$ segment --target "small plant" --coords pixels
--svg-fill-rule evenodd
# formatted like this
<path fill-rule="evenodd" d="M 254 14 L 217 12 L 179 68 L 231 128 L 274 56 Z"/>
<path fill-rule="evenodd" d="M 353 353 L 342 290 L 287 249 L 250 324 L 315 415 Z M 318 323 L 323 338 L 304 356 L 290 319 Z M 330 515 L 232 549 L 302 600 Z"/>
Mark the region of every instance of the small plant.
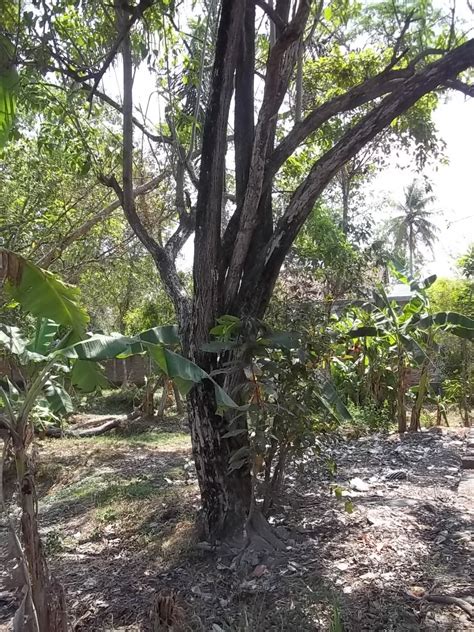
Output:
<path fill-rule="evenodd" d="M 324 369 L 325 358 L 320 355 L 317 345 L 311 340 L 286 332 L 276 332 L 260 321 L 242 321 L 231 316 L 223 316 L 210 332 L 218 339 L 205 346 L 206 350 L 229 354 L 228 371 L 234 382 L 232 393 L 245 404 L 249 433 L 249 444 L 234 452 L 229 459 L 229 470 L 238 469 L 250 463 L 255 487 L 259 481 L 263 482 L 263 511 L 267 514 L 282 483 L 287 466 L 298 455 L 314 444 L 318 434 L 334 430 L 338 423 L 350 419 L 350 415 Z M 231 437 L 246 432 L 236 424 L 224 436 Z M 235 379 L 237 373 L 242 379 Z"/>

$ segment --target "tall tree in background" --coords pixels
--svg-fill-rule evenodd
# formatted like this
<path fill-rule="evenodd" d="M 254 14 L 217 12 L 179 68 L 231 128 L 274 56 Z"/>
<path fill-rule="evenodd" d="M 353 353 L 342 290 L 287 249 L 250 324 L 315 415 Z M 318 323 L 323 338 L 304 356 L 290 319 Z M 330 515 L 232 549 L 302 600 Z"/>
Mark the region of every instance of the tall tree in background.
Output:
<path fill-rule="evenodd" d="M 421 244 L 432 250 L 438 230 L 432 221 L 433 211 L 429 210 L 435 198 L 417 181 L 413 181 L 405 190 L 405 199 L 403 203 L 397 205 L 396 209 L 400 214 L 389 221 L 389 230 L 394 239 L 394 246 L 396 251 L 402 250 L 404 254 L 408 251 L 410 276 L 413 276 L 415 271 L 415 260 Z"/>
<path fill-rule="evenodd" d="M 366 3 L 346 1 L 276 0 L 275 5 L 259 0 L 225 0 L 201 3 L 194 13 L 203 17 L 190 35 L 175 22 L 180 19 L 174 3 L 142 0 L 136 5 L 117 3 L 112 7 L 92 0 L 79 4 L 71 2 L 65 14 L 44 4 L 41 19 L 33 12 L 12 11 L 10 40 L 24 42 L 16 33 L 24 29 L 26 43 L 20 46 L 19 63 L 28 69 L 40 58 L 36 83 L 58 84 L 58 92 L 69 89 L 74 108 L 67 101 L 55 128 L 75 120 L 75 132 L 87 149 L 92 143 L 86 127 L 101 105 L 122 117 L 122 150 L 102 164 L 93 151 L 91 161 L 102 183 L 112 188 L 134 232 L 152 256 L 177 314 L 184 352 L 207 371 L 223 377 L 221 384 L 234 394 L 244 373 L 227 371 L 230 363 L 245 364 L 245 357 L 203 351 L 217 318 L 227 313 L 247 321 L 263 317 L 285 258 L 308 216 L 332 179 L 384 130 L 416 111 L 415 124 L 437 104 L 434 93 L 451 87 L 469 95 L 473 88 L 463 82 L 463 72 L 474 66 L 474 42 L 457 33 L 456 24 L 426 1 Z M 243 458 L 239 467 L 229 470 L 229 457 L 249 446 L 245 414 L 234 418 L 220 414 L 211 385 L 203 383 L 189 392 L 189 414 L 194 457 L 201 492 L 205 533 L 211 540 L 254 533 L 271 543 L 272 539 L 252 502 L 251 463 Z M 170 185 L 176 230 L 160 236 L 136 203 L 136 134 L 150 144 L 158 172 L 171 164 Z M 150 129 L 146 115 L 134 106 L 133 76 L 142 59 L 158 77 L 158 88 L 168 107 L 159 130 Z M 322 60 L 328 84 L 310 101 L 303 99 L 301 75 L 310 60 Z M 193 294 L 188 292 L 175 264 L 179 251 L 194 232 Z M 122 61 L 123 102 L 108 94 L 104 76 L 119 53 Z M 286 169 L 294 171 L 298 185 L 282 192 L 281 181 Z M 154 46 L 157 39 L 162 47 L 161 67 Z M 372 55 L 360 50 L 361 36 Z M 77 122 L 81 108 L 91 114 Z M 181 37 L 183 48 L 176 53 L 175 43 Z"/>

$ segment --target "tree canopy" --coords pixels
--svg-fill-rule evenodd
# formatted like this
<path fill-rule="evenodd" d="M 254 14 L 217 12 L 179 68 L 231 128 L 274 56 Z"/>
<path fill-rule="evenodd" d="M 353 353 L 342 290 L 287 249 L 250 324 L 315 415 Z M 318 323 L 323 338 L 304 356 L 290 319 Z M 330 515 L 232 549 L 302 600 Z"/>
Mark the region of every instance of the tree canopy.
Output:
<path fill-rule="evenodd" d="M 153 261 L 177 316 L 183 352 L 207 373 L 216 372 L 223 388 L 232 393 L 244 377 L 223 370 L 236 356 L 205 351 L 212 328 L 224 315 L 249 321 L 263 318 L 284 261 L 309 217 L 339 179 L 343 185 L 343 233 L 349 233 L 350 188 L 377 167 L 393 144 L 411 151 L 419 165 L 440 148 L 431 117 L 441 94 L 451 89 L 472 95 L 469 82 L 474 64 L 474 44 L 465 21 L 448 7 L 428 0 L 357 2 L 349 0 L 318 1 L 208 0 L 191 5 L 167 0 L 106 4 L 96 0 L 39 2 L 23 6 L 12 0 L 2 0 L 0 82 L 0 134 L 3 147 L 2 196 L 6 203 L 7 243 L 47 266 L 77 270 L 109 253 L 139 261 L 146 255 Z M 248 444 L 246 417 L 221 416 L 213 386 L 203 381 L 189 392 L 189 411 L 194 453 L 203 502 L 206 533 L 211 537 L 228 534 L 248 520 L 251 504 L 250 463 L 228 471 L 229 458 Z M 193 284 L 179 271 L 178 255 L 194 235 Z M 147 100 L 140 95 L 144 82 L 151 86 Z M 325 240 L 324 225 L 318 225 L 316 239 Z M 360 157 L 369 147 L 373 150 L 367 163 Z M 114 89 L 114 76 L 120 76 L 120 90 Z M 229 434 L 233 422 L 241 432 Z M 124 249 L 129 239 L 141 242 Z"/>

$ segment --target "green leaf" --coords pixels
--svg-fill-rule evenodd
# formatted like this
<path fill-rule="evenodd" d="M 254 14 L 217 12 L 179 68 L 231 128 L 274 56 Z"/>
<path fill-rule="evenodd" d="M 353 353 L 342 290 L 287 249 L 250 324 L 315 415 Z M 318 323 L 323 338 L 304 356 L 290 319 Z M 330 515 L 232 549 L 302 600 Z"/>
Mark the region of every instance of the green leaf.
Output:
<path fill-rule="evenodd" d="M 87 313 L 79 304 L 79 290 L 73 286 L 65 284 L 55 275 L 38 267 L 17 254 L 0 247 L 0 282 L 3 282 L 8 293 L 13 298 L 27 311 L 38 317 L 50 319 L 57 323 L 82 334 L 89 320 Z"/>
<path fill-rule="evenodd" d="M 225 390 L 221 387 L 211 378 L 209 378 L 213 383 L 216 397 L 217 409 L 218 413 L 222 412 L 228 409 L 240 410 L 241 411 L 247 410 L 248 406 L 240 406 L 235 403 L 233 399 L 229 396 Z"/>
<path fill-rule="evenodd" d="M 16 94 L 18 89 L 19 81 L 18 73 L 13 63 L 13 58 L 15 53 L 15 49 L 11 42 L 4 36 L 0 34 L 0 150 L 6 143 L 13 124 L 16 110 Z"/>
<path fill-rule="evenodd" d="M 271 347 L 275 347 L 290 350 L 297 348 L 300 344 L 300 338 L 298 334 L 294 332 L 275 332 L 265 336 L 260 342 L 265 345 Z"/>
<path fill-rule="evenodd" d="M 71 398 L 65 389 L 59 384 L 51 379 L 46 382 L 43 390 L 47 401 L 51 410 L 54 414 L 60 414 L 65 415 L 73 412 L 74 408 Z"/>
<path fill-rule="evenodd" d="M 83 340 L 57 352 L 65 357 L 76 358 L 81 360 L 98 361 L 112 359 L 130 350 L 131 345 L 136 344 L 136 339 L 118 334 L 113 335 L 94 334 L 90 338 Z"/>
<path fill-rule="evenodd" d="M 18 327 L 6 325 L 7 324 L 0 323 L 0 345 L 6 348 L 11 354 L 19 355 L 23 353 L 28 342 L 23 338 L 20 330 Z"/>
<path fill-rule="evenodd" d="M 472 341 L 474 341 L 474 319 L 456 312 L 439 312 L 420 319 L 416 324 L 417 327 L 421 329 L 427 329 L 434 325 L 459 337 Z"/>
<path fill-rule="evenodd" d="M 346 500 L 344 504 L 344 508 L 347 513 L 352 514 L 354 510 L 354 506 L 351 500 Z"/>
<path fill-rule="evenodd" d="M 433 285 L 437 279 L 437 275 L 430 275 L 430 276 L 420 281 L 414 281 L 410 283 L 410 289 L 413 291 L 425 290 L 432 286 Z"/>
<path fill-rule="evenodd" d="M 75 360 L 71 375 L 71 383 L 83 392 L 92 392 L 98 389 L 110 388 L 110 384 L 103 373 L 102 368 L 98 363 L 84 360 Z"/>
<path fill-rule="evenodd" d="M 190 381 L 194 383 L 199 383 L 202 379 L 210 377 L 206 372 L 193 362 L 174 352 L 165 348 L 163 349 L 166 360 L 167 373 L 170 378 L 180 377 L 183 380 Z"/>
<path fill-rule="evenodd" d="M 319 391 L 314 391 L 315 396 L 317 397 L 330 413 L 339 423 L 343 423 L 345 421 L 351 421 L 352 417 L 350 413 L 335 388 L 331 381 L 328 380 L 321 386 Z"/>
<path fill-rule="evenodd" d="M 250 458 L 250 448 L 247 446 L 242 446 L 232 454 L 229 460 L 229 472 L 239 469 L 245 465 L 248 465 Z"/>
<path fill-rule="evenodd" d="M 177 325 L 167 325 L 164 326 L 152 328 L 138 334 L 139 340 L 154 344 L 161 344 L 173 346 L 179 345 L 180 341 L 178 329 Z"/>
<path fill-rule="evenodd" d="M 332 8 L 329 6 L 327 6 L 324 10 L 323 14 L 326 21 L 330 21 L 332 16 Z"/>
<path fill-rule="evenodd" d="M 38 318 L 34 338 L 28 345 L 27 349 L 32 352 L 43 355 L 47 355 L 51 348 L 52 343 L 59 329 L 59 325 L 55 322 L 46 318 Z"/>

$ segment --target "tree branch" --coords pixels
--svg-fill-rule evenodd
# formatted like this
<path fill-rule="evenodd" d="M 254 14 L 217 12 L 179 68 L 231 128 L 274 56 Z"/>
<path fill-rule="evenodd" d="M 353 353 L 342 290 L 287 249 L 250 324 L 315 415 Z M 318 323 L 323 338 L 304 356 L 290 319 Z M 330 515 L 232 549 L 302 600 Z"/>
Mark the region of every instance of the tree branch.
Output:
<path fill-rule="evenodd" d="M 128 31 L 123 40 L 122 50 L 123 68 L 123 157 L 122 161 L 123 175 L 123 191 L 114 175 L 102 180 L 114 189 L 123 208 L 126 217 L 135 234 L 151 254 L 159 271 L 161 278 L 177 312 L 178 320 L 184 336 L 188 325 L 190 303 L 176 269 L 175 264 L 163 247 L 159 245 L 146 229 L 136 211 L 133 192 L 133 119 L 132 115 L 133 109 L 133 69 L 130 39 Z"/>
<path fill-rule="evenodd" d="M 284 29 L 270 50 L 267 65 L 263 99 L 257 122 L 247 187 L 242 210 L 237 209 L 238 222 L 234 220 L 228 230 L 238 225 L 238 230 L 235 231 L 235 240 L 225 282 L 225 305 L 230 307 L 236 295 L 243 267 L 257 223 L 259 204 L 263 186 L 268 144 L 274 125 L 274 120 L 283 101 L 295 63 L 299 44 L 309 15 L 310 3 L 306 0 L 301 0 L 293 19 Z"/>
<path fill-rule="evenodd" d="M 458 79 L 448 79 L 444 85 L 448 88 L 453 89 L 462 93 L 470 97 L 474 97 L 474 86 L 466 83 Z"/>
<path fill-rule="evenodd" d="M 65 237 L 56 248 L 53 248 L 39 260 L 38 265 L 43 268 L 47 268 L 72 244 L 84 236 L 95 226 L 106 219 L 117 209 L 121 206 L 120 200 L 116 200 L 106 206 L 67 235 Z M 138 186 L 133 191 L 134 198 L 148 193 L 157 188 L 165 179 L 169 175 L 167 170 L 143 184 Z"/>
<path fill-rule="evenodd" d="M 145 10 L 153 5 L 154 0 L 142 0 L 134 7 L 130 7 L 131 11 L 129 19 L 123 10 L 123 8 L 130 6 L 125 2 L 122 4 L 116 0 L 116 4 L 120 7 L 119 11 L 121 12 L 120 26 L 118 36 L 107 56 L 104 63 L 100 69 L 95 73 L 94 80 L 89 96 L 91 104 L 96 90 L 106 72 L 114 60 L 123 42 L 129 35 L 130 31 L 136 22 L 142 17 Z"/>
<path fill-rule="evenodd" d="M 323 124 L 335 115 L 352 110 L 392 91 L 399 87 L 403 81 L 415 73 L 410 70 L 403 69 L 395 71 L 385 71 L 348 90 L 345 94 L 338 96 L 316 108 L 305 117 L 301 123 L 296 124 L 288 134 L 275 149 L 266 166 L 264 184 L 264 189 L 270 185 L 275 175 L 284 163 L 293 153 L 300 144 Z"/>
<path fill-rule="evenodd" d="M 285 22 L 281 18 L 271 5 L 270 5 L 263 0 L 255 0 L 255 5 L 259 6 L 273 22 L 279 29 L 283 30 L 287 26 Z"/>
<path fill-rule="evenodd" d="M 202 354 L 198 346 L 207 339 L 209 330 L 213 325 L 221 307 L 219 303 L 219 268 L 221 249 L 222 200 L 223 196 L 229 112 L 234 85 L 234 77 L 244 20 L 245 3 L 241 0 L 222 0 L 221 11 L 215 49 L 215 55 L 212 73 L 210 94 L 204 124 L 198 194 L 196 210 L 195 252 L 193 269 L 195 290 L 193 308 L 193 314 L 199 313 L 199 318 L 193 318 L 193 337 L 196 347 L 191 352 L 194 360 Z M 209 353 L 200 359 L 206 364 L 210 361 Z"/>
<path fill-rule="evenodd" d="M 263 255 L 253 269 L 251 274 L 242 283 L 241 293 L 245 300 L 266 303 L 284 259 L 299 230 L 314 206 L 315 201 L 338 170 L 390 123 L 417 102 L 421 97 L 449 81 L 468 68 L 474 66 L 474 38 L 447 54 L 443 58 L 428 65 L 419 72 L 405 80 L 398 90 L 387 96 L 354 126 L 348 130 L 336 144 L 314 164 L 309 174 L 294 193 L 285 212 L 279 221 Z M 255 290 L 257 284 L 261 289 L 260 293 Z"/>

